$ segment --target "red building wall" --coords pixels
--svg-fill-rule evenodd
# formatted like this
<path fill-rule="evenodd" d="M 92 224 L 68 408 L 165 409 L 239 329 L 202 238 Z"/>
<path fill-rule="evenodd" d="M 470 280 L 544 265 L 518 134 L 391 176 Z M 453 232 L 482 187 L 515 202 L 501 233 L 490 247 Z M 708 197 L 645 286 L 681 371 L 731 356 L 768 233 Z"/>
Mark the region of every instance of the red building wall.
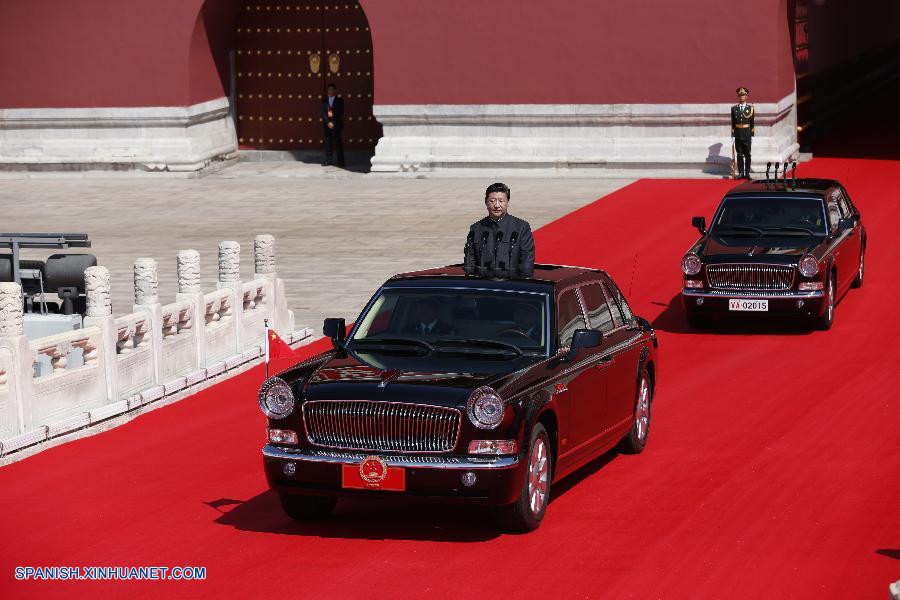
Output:
<path fill-rule="evenodd" d="M 233 15 L 241 0 L 208 0 L 203 11 L 204 0 L 3 0 L 0 4 L 0 108 L 184 106 L 226 95 L 223 80 L 227 82 L 227 47 L 223 58 L 221 48 L 230 44 L 233 36 Z M 210 51 L 210 41 L 220 44 L 216 52 Z"/>
<path fill-rule="evenodd" d="M 698 103 L 731 101 L 736 86 L 748 85 L 756 102 L 772 102 L 790 93 L 794 85 L 790 31 L 793 16 L 786 0 L 672 2 L 665 0 L 562 0 L 555 2 L 532 0 L 362 0 L 374 38 L 375 104 L 584 103 Z M 0 108 L 183 106 L 228 95 L 228 53 L 234 46 L 234 23 L 242 0 L 1 0 L 0 5 Z M 859 7 L 835 0 L 812 0 L 810 66 L 813 71 L 850 59 L 871 47 L 897 44 L 900 15 L 895 0 L 874 0 Z"/>
<path fill-rule="evenodd" d="M 732 101 L 735 88 L 743 84 L 752 90 L 755 102 L 776 101 L 793 91 L 794 79 L 789 26 L 793 23 L 785 0 L 756 0 L 752 2 L 631 0 L 623 1 L 572 0 L 552 2 L 533 0 L 467 0 L 455 2 L 423 2 L 419 0 L 362 0 L 374 35 L 376 104 L 631 103 L 699 103 Z"/>

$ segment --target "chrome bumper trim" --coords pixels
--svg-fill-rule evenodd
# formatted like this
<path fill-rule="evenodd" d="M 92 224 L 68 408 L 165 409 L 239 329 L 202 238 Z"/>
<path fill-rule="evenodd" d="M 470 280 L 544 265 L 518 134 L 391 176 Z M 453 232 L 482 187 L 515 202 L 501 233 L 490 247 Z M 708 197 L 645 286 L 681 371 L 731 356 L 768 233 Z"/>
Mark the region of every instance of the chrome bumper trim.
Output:
<path fill-rule="evenodd" d="M 428 455 L 420 456 L 406 456 L 377 454 L 384 460 L 388 466 L 416 469 L 456 469 L 467 470 L 490 469 L 503 469 L 515 467 L 519 462 L 518 456 L 471 457 L 441 456 Z M 268 458 L 301 462 L 340 464 L 351 464 L 358 465 L 368 456 L 375 454 L 328 452 L 296 448 L 284 448 L 266 444 L 262 451 L 263 455 Z"/>
<path fill-rule="evenodd" d="M 685 288 L 682 291 L 682 295 L 690 297 L 719 298 L 733 298 L 737 299 L 746 298 L 758 298 L 775 300 L 786 299 L 801 299 L 822 298 L 825 294 L 824 290 L 820 290 L 805 292 L 783 292 L 761 291 L 757 292 L 749 291 L 722 291 L 718 290 L 706 291 L 697 291 Z"/>

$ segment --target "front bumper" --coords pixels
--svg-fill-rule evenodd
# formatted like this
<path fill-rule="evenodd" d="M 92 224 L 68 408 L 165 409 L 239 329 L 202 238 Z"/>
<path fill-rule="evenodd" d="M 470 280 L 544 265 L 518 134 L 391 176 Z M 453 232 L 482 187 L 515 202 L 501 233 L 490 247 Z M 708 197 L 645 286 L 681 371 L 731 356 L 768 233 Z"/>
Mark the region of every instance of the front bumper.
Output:
<path fill-rule="evenodd" d="M 401 496 L 442 501 L 500 505 L 514 502 L 518 497 L 524 483 L 525 471 L 519 456 L 487 456 L 483 457 L 438 455 L 399 455 L 288 448 L 267 444 L 263 449 L 264 468 L 269 486 L 278 493 L 346 497 Z M 404 492 L 346 489 L 342 488 L 342 465 L 358 466 L 369 454 L 378 454 L 390 468 L 401 468 L 405 470 L 406 488 Z M 461 476 L 469 471 L 476 475 L 476 482 L 470 486 L 462 485 Z M 294 462 L 297 470 L 290 477 L 284 473 L 283 467 L 286 462 Z"/>
<path fill-rule="evenodd" d="M 755 292 L 682 289 L 682 303 L 686 313 L 692 315 L 730 314 L 735 315 L 763 315 L 772 314 L 786 316 L 790 315 L 819 316 L 823 313 L 826 307 L 825 292 L 820 290 L 816 291 L 802 292 L 793 291 L 787 292 Z M 769 311 L 759 312 L 729 311 L 729 299 L 745 299 L 752 300 L 767 299 Z"/>

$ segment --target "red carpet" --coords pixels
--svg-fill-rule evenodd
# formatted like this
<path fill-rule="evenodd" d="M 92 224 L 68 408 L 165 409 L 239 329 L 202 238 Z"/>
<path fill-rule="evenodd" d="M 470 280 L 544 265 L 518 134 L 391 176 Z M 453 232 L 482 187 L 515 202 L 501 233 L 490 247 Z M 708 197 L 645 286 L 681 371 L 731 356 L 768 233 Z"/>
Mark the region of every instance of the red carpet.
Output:
<path fill-rule="evenodd" d="M 900 240 L 894 223 L 900 214 L 900 162 L 824 159 L 802 167 L 804 175 L 836 176 L 844 179 L 870 230 L 866 285 L 843 298 L 830 333 L 780 328 L 758 334 L 744 329 L 696 334 L 684 329 L 677 300 L 680 255 L 696 235 L 689 225 L 691 215 L 710 214 L 731 181 L 640 181 L 541 229 L 536 235 L 540 261 L 605 267 L 628 292 L 636 310 L 657 325 L 661 341 L 660 382 L 648 450 L 640 456 L 607 455 L 553 489 L 555 496 L 541 529 L 526 536 L 503 535 L 478 508 L 354 503 L 339 504 L 336 518 L 315 524 L 296 524 L 281 514 L 276 498 L 266 491 L 260 459 L 264 422 L 254 395 L 263 371 L 258 369 L 112 431 L 62 446 L 0 469 L 0 597 L 82 597 L 100 592 L 134 599 L 161 595 L 272 598 L 343 597 L 673 598 L 887 598 L 887 585 L 900 578 L 900 395 L 897 391 L 898 312 L 891 303 L 900 296 Z M 20 582 L 13 579 L 14 566 L 85 565 L 206 566 L 206 582 Z"/>

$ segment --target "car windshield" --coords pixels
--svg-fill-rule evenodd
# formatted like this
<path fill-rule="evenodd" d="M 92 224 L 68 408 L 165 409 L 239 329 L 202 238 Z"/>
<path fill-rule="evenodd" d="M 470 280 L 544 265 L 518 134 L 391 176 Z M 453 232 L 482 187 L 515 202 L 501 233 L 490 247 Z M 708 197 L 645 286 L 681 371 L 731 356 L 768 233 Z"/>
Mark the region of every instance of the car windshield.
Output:
<path fill-rule="evenodd" d="M 524 354 L 545 354 L 547 345 L 547 294 L 496 290 L 421 288 L 386 288 L 379 294 L 359 320 L 359 324 L 350 341 L 350 347 L 357 350 L 378 351 L 399 351 L 464 355 L 507 356 L 511 358 Z"/>
<path fill-rule="evenodd" d="M 823 203 L 820 199 L 802 198 L 777 198 L 765 197 L 757 198 L 725 197 L 709 233 L 718 236 L 753 237 L 773 236 L 786 237 L 807 237 L 813 235 L 826 235 L 826 224 Z"/>

